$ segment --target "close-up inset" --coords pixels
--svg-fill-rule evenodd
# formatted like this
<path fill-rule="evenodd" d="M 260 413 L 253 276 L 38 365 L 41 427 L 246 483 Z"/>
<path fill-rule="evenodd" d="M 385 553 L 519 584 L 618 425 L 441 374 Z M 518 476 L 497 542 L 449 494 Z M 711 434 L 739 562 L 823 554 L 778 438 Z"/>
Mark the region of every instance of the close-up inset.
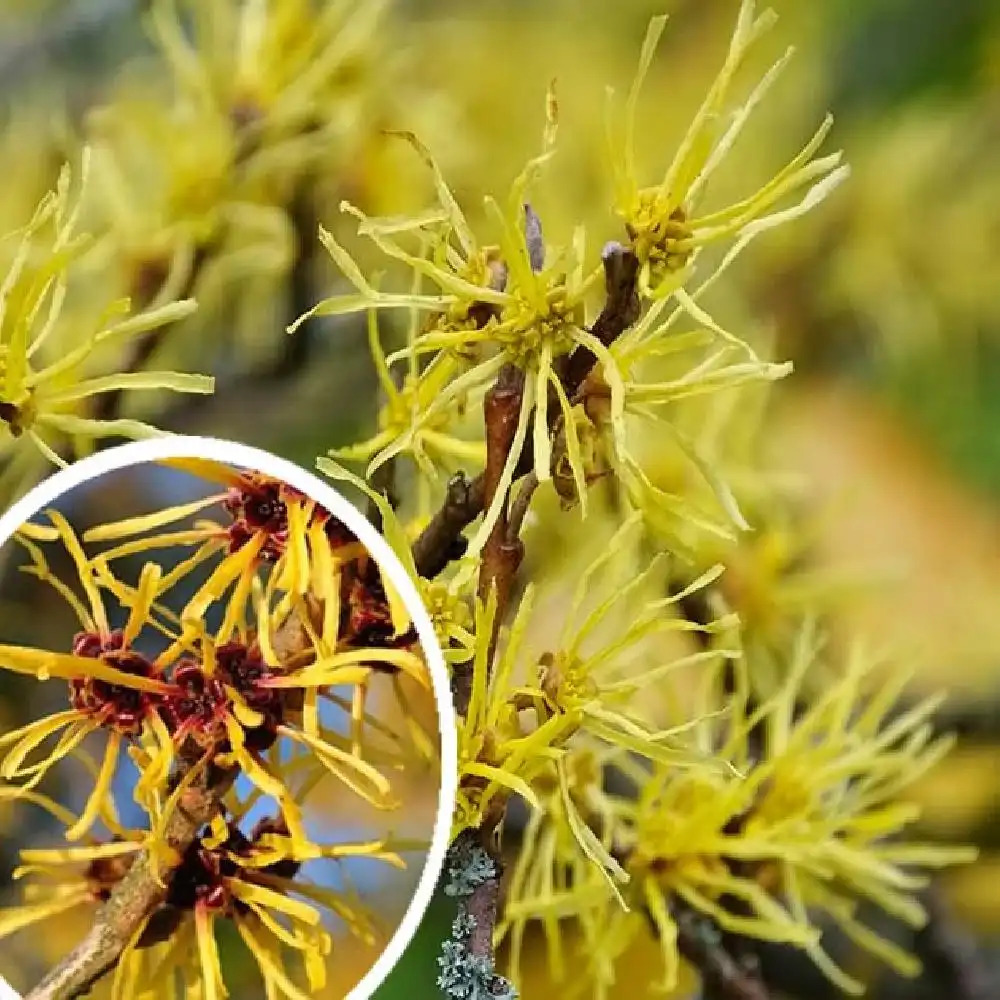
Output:
<path fill-rule="evenodd" d="M 289 466 L 294 482 L 261 467 L 271 456 L 236 445 L 179 438 L 118 448 L 55 476 L 9 512 L 0 619 L 0 671 L 16 692 L 17 718 L 5 719 L 0 744 L 0 820 L 16 877 L 0 911 L 0 973 L 30 997 L 108 996 L 113 997 L 346 997 L 379 962 L 388 970 L 390 940 L 405 946 L 400 924 L 418 922 L 440 868 L 453 799 L 441 779 L 455 772 L 453 723 L 434 698 L 448 691 L 429 620 L 391 550 L 357 511 L 328 487 L 309 490 L 311 476 Z M 441 726 L 451 732 L 451 762 L 442 756 Z"/>

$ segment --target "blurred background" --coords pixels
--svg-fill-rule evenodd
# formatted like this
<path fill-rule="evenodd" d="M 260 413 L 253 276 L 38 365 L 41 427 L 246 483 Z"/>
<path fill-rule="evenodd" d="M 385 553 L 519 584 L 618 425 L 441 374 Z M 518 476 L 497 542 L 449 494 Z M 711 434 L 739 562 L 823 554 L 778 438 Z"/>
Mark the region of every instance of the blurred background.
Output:
<path fill-rule="evenodd" d="M 943 887 L 961 922 L 988 948 L 1000 933 L 1000 582 L 1000 6 L 992 0 L 772 0 L 782 19 L 753 64 L 754 77 L 792 43 L 799 52 L 731 158 L 719 186 L 748 191 L 800 148 L 828 108 L 837 116 L 830 147 L 844 149 L 854 175 L 819 211 L 760 240 L 719 290 L 714 310 L 731 330 L 769 341 L 776 357 L 793 359 L 797 372 L 774 390 L 763 442 L 776 465 L 807 478 L 816 519 L 809 541 L 810 560 L 835 572 L 870 574 L 880 582 L 843 605 L 838 626 L 874 637 L 912 665 L 919 688 L 947 687 L 962 739 L 958 752 L 923 785 L 926 833 L 981 844 L 979 865 L 946 874 Z M 374 27 L 362 27 L 327 95 L 329 127 L 305 160 L 278 172 L 280 183 L 242 189 L 239 200 L 280 210 L 278 223 L 229 227 L 193 280 L 201 313 L 155 347 L 164 359 L 217 375 L 218 393 L 205 401 L 174 403 L 156 418 L 171 429 L 240 438 L 311 466 L 316 456 L 371 427 L 377 396 L 362 329 L 311 322 L 293 339 L 281 330 L 338 281 L 313 239 L 317 222 L 349 235 L 336 207 L 344 197 L 377 214 L 411 210 L 428 203 L 427 177 L 410 151 L 381 134 L 385 127 L 413 129 L 434 149 L 463 204 L 476 206 L 485 192 L 501 192 L 540 143 L 545 87 L 557 78 L 561 123 L 559 159 L 535 201 L 550 239 L 559 242 L 581 221 L 596 245 L 616 235 L 604 168 L 603 90 L 628 88 L 648 18 L 665 10 L 672 16 L 640 105 L 641 160 L 657 177 L 720 62 L 737 8 L 736 0 L 487 0 L 397 0 Z M 85 138 L 102 143 L 130 168 L 129 192 L 104 179 L 87 209 L 96 232 L 129 200 L 142 208 L 124 240 L 118 224 L 93 259 L 94 277 L 79 297 L 142 290 L 142 277 L 167 254 L 173 218 L 196 219 L 215 169 L 209 137 L 167 127 L 172 82 L 142 28 L 147 5 L 139 0 L 2 0 L 0 10 L 1 151 L 4 177 L 0 230 L 21 225 L 67 155 Z M 381 999 L 433 994 L 435 958 L 452 910 L 438 902 Z M 24 691 L 0 677 L 0 718 Z M 142 122 L 158 157 L 122 139 Z M 644 996 L 649 970 L 631 962 L 633 995 Z M 525 998 L 543 995 L 528 979 Z"/>

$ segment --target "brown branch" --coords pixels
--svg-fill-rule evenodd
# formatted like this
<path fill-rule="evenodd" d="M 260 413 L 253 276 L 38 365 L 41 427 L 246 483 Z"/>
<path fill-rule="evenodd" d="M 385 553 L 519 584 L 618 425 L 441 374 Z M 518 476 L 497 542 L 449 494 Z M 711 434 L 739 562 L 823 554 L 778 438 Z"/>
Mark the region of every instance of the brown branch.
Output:
<path fill-rule="evenodd" d="M 876 933 L 894 939 L 920 960 L 924 971 L 918 978 L 912 979 L 893 973 L 880 974 L 867 984 L 867 994 L 873 1000 L 937 1000 L 945 995 L 950 1000 L 992 1000 L 1000 994 L 996 974 L 987 956 L 944 905 L 938 887 L 932 886 L 920 896 L 928 914 L 928 923 L 917 932 L 898 939 L 899 926 L 896 920 L 885 913 L 873 912 L 868 922 Z M 841 1000 L 843 995 L 805 954 L 792 946 L 725 935 L 725 945 L 731 952 L 737 949 L 751 956 L 759 969 L 762 980 L 779 996 L 805 1000 Z M 823 927 L 825 945 L 836 953 L 851 944 L 830 924 Z"/>
<path fill-rule="evenodd" d="M 935 726 L 939 731 L 952 734 L 969 743 L 980 744 L 994 744 L 1000 737 L 1000 692 L 985 692 L 974 700 L 952 699 L 937 711 L 933 721 Z"/>
<path fill-rule="evenodd" d="M 630 326 L 638 320 L 641 310 L 641 301 L 637 291 L 637 281 L 639 270 L 639 260 L 631 250 L 616 242 L 610 242 L 603 248 L 602 261 L 605 272 L 605 287 L 606 301 L 590 332 L 605 346 L 609 346 Z M 573 398 L 597 362 L 595 355 L 587 348 L 579 347 L 570 354 L 563 377 L 563 384 L 569 397 Z"/>
<path fill-rule="evenodd" d="M 539 485 L 538 476 L 532 471 L 523 481 L 517 496 L 511 507 L 508 519 L 507 536 L 510 541 L 516 540 L 520 535 L 533 496 Z"/>
<path fill-rule="evenodd" d="M 468 943 L 468 951 L 475 956 L 493 956 L 493 938 L 500 899 L 500 878 L 498 869 L 498 874 L 477 886 L 470 895 L 466 903 L 466 910 L 475 922 Z"/>
<path fill-rule="evenodd" d="M 488 509 L 493 502 L 512 448 L 523 398 L 524 373 L 514 365 L 508 364 L 501 370 L 493 387 L 487 392 L 484 402 L 484 412 L 487 456 L 483 479 L 482 509 Z M 504 616 L 514 578 L 521 561 L 523 550 L 519 538 L 508 538 L 508 502 L 505 496 L 496 522 L 483 548 L 478 587 L 479 599 L 485 602 L 491 590 L 495 590 L 497 605 L 487 662 L 491 664 L 499 628 Z M 471 695 L 472 675 L 471 665 L 456 665 L 452 681 L 456 709 L 461 716 L 466 713 Z M 457 492 L 459 480 L 452 480 Z"/>
<path fill-rule="evenodd" d="M 484 400 L 487 457 L 485 470 L 471 483 L 461 473 L 450 481 L 444 503 L 413 546 L 416 565 L 421 575 L 432 576 L 442 571 L 449 561 L 464 550 L 463 529 L 492 506 L 511 455 L 524 397 L 524 373 L 511 363 L 504 366 Z M 534 474 L 531 443 L 526 442 L 517 459 L 514 478 L 527 477 L 512 505 L 505 495 L 483 551 L 477 593 L 482 601 L 495 594 L 496 609 L 487 662 L 492 664 L 500 626 L 504 619 L 524 550 L 519 534 L 539 480 Z M 491 876 L 478 882 L 463 901 L 462 910 L 472 923 L 464 949 L 476 966 L 495 978 L 493 940 L 500 900 L 502 864 L 497 835 L 506 808 L 499 803 L 473 835 L 493 864 Z M 637 319 L 639 308 L 635 290 L 638 262 L 628 249 L 610 243 L 603 254 L 608 299 L 593 329 L 603 343 L 609 343 Z M 560 375 L 569 395 L 574 396 L 597 360 L 589 350 L 578 348 L 567 358 Z M 540 221 L 529 205 L 525 207 L 525 235 L 533 268 L 543 265 L 544 249 Z M 472 669 L 458 665 L 452 681 L 456 709 L 461 716 L 468 711 L 472 681 Z M 549 422 L 550 433 L 558 433 L 562 413 L 553 405 Z"/>
<path fill-rule="evenodd" d="M 485 492 L 485 477 L 481 474 L 470 482 L 461 471 L 449 481 L 442 505 L 414 543 L 412 552 L 418 573 L 425 578 L 432 578 L 441 573 L 451 560 L 460 558 L 466 547 L 460 533 L 483 511 L 483 499 Z"/>
<path fill-rule="evenodd" d="M 494 386 L 487 392 L 484 404 L 487 455 L 484 476 L 483 507 L 488 510 L 495 501 L 502 475 L 510 455 L 522 406 L 524 387 L 524 373 L 514 365 L 508 363 L 501 371 Z M 495 588 L 497 595 L 497 623 L 503 619 L 514 575 L 520 563 L 520 543 L 508 537 L 508 497 L 503 497 L 499 514 L 483 549 L 478 591 L 479 598 L 485 602 L 491 589 Z"/>
<path fill-rule="evenodd" d="M 700 973 L 704 1000 L 770 1000 L 771 994 L 757 970 L 752 964 L 740 961 L 726 948 L 723 936 L 713 921 L 680 902 L 674 902 L 673 917 L 678 930 L 678 948 L 682 956 Z"/>
<path fill-rule="evenodd" d="M 949 996 L 955 1000 L 991 1000 L 1000 994 L 1000 985 L 987 966 L 973 938 L 957 923 L 937 888 L 933 887 L 924 893 L 922 900 L 928 915 L 927 923 L 915 934 L 914 949 L 923 966 L 924 974 L 935 979 L 947 988 Z"/>
<path fill-rule="evenodd" d="M 524 397 L 524 372 L 509 363 L 501 370 L 493 387 L 487 392 L 484 402 L 485 433 L 487 454 L 482 502 L 485 510 L 490 508 L 501 486 L 502 475 L 512 450 Z M 497 604 L 486 662 L 492 666 L 499 630 L 508 605 L 516 574 L 523 557 L 523 546 L 518 535 L 527 505 L 519 496 L 513 523 L 509 518 L 508 497 L 504 496 L 496 522 L 483 549 L 478 586 L 479 599 L 485 601 L 493 593 Z M 481 846 L 493 863 L 492 875 L 475 885 L 464 902 L 464 912 L 471 920 L 471 929 L 465 946 L 469 955 L 493 973 L 494 965 L 493 939 L 499 907 L 502 866 L 497 834 L 504 811 L 501 807 L 491 813 L 477 833 Z M 453 689 L 456 709 L 462 716 L 468 711 L 472 685 L 472 669 L 457 664 L 453 674 Z"/>
<path fill-rule="evenodd" d="M 676 897 L 670 900 L 670 912 L 677 931 L 677 948 L 681 955 L 700 975 L 703 1000 L 771 1000 L 772 995 L 762 976 L 756 956 L 750 951 L 737 954 L 738 946 L 744 939 L 723 933 L 715 921 L 708 915 L 695 909 L 684 900 Z M 619 843 L 612 843 L 611 854 L 622 866 L 627 866 L 631 855 L 631 849 Z M 659 935 L 659 927 L 646 905 L 639 904 L 638 911 L 645 917 L 649 931 L 656 939 Z"/>
<path fill-rule="evenodd" d="M 164 900 L 167 892 L 163 871 L 154 874 L 150 851 L 142 852 L 95 917 L 93 926 L 81 943 L 26 996 L 24 1000 L 70 1000 L 85 995 L 96 982 L 114 966 L 141 926 Z M 186 790 L 166 826 L 164 843 L 181 857 L 216 812 L 223 797 L 236 777 L 236 771 L 212 769 Z"/>

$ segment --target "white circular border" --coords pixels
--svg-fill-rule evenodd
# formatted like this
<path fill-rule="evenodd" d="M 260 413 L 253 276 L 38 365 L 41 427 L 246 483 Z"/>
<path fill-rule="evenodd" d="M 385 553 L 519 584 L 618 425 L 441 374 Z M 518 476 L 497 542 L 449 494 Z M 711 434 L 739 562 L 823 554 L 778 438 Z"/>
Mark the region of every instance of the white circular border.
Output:
<path fill-rule="evenodd" d="M 263 473 L 287 483 L 319 503 L 347 525 L 374 556 L 404 602 L 414 622 L 430 669 L 437 708 L 441 753 L 441 781 L 437 814 L 429 852 L 416 890 L 403 918 L 382 954 L 344 1000 L 368 1000 L 390 974 L 414 936 L 431 901 L 445 861 L 457 792 L 457 746 L 456 719 L 447 669 L 428 614 L 414 584 L 383 537 L 356 507 L 310 471 L 268 452 L 244 444 L 215 438 L 175 435 L 128 443 L 97 453 L 51 475 L 0 516 L 0 545 L 6 544 L 21 525 L 71 489 L 107 473 L 143 463 L 167 459 L 202 458 Z M 0 976 L 0 1000 L 21 1000 L 9 985 Z"/>

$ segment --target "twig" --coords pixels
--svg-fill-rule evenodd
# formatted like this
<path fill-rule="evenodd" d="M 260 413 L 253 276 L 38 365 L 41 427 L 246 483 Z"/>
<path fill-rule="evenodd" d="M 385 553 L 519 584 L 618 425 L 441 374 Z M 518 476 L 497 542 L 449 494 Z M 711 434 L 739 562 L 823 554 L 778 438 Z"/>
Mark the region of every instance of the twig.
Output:
<path fill-rule="evenodd" d="M 952 699 L 940 708 L 935 715 L 934 724 L 939 731 L 953 734 L 966 741 L 974 743 L 992 744 L 1000 738 L 1000 693 L 985 694 L 975 700 Z"/>
<path fill-rule="evenodd" d="M 508 364 L 499 372 L 495 385 L 487 392 L 484 402 L 484 412 L 487 456 L 483 479 L 483 505 L 486 509 L 492 504 L 513 444 L 523 398 L 524 373 L 514 365 Z M 508 502 L 504 497 L 497 520 L 483 549 L 478 586 L 479 598 L 485 602 L 493 589 L 496 594 L 496 611 L 487 662 L 491 664 L 499 628 L 504 616 L 514 578 L 521 561 L 523 550 L 519 538 L 508 538 Z M 461 716 L 467 712 L 471 695 L 472 679 L 471 665 L 457 665 L 453 673 L 452 684 L 456 710 Z"/>
<path fill-rule="evenodd" d="M 524 372 L 509 363 L 500 371 L 495 384 L 487 393 L 484 402 L 487 452 L 483 504 L 487 509 L 494 503 L 503 471 L 511 452 L 522 405 L 524 389 Z M 485 601 L 491 589 L 495 587 L 497 595 L 497 623 L 503 619 L 514 575 L 520 563 L 522 553 L 519 540 L 508 536 L 508 500 L 505 496 L 501 504 L 499 515 L 483 549 L 479 586 L 479 598 Z"/>
<path fill-rule="evenodd" d="M 441 971 L 437 982 L 444 993 L 455 1000 L 490 997 L 500 1000 L 515 1000 L 517 994 L 512 984 L 496 972 L 493 954 L 492 938 L 500 896 L 500 870 L 498 862 L 479 844 L 475 833 L 466 830 L 449 849 L 447 863 L 448 879 L 444 887 L 445 894 L 458 900 L 458 913 L 453 923 L 451 939 L 445 943 L 439 962 Z"/>
<path fill-rule="evenodd" d="M 25 1000 L 70 1000 L 84 995 L 116 962 L 134 937 L 138 928 L 164 900 L 167 892 L 162 870 L 158 874 L 153 871 L 150 852 L 147 848 L 137 859 L 96 916 L 93 926 L 81 943 L 28 994 Z M 223 797 L 237 776 L 234 770 L 221 771 L 216 769 L 205 775 L 184 792 L 166 827 L 164 842 L 181 857 L 204 826 L 212 820 Z"/>
<path fill-rule="evenodd" d="M 609 346 L 630 326 L 636 322 L 641 312 L 641 302 L 636 288 L 639 269 L 639 259 L 631 250 L 616 242 L 608 242 L 602 250 L 602 262 L 605 272 L 605 286 L 606 300 L 601 312 L 591 328 L 591 333 L 605 346 Z M 568 396 L 573 397 L 597 362 L 597 358 L 588 348 L 577 347 L 570 356 L 562 379 Z"/>
<path fill-rule="evenodd" d="M 725 934 L 711 917 L 695 909 L 682 899 L 675 897 L 670 901 L 670 911 L 677 930 L 677 948 L 681 955 L 700 975 L 702 1000 L 771 1000 L 772 995 L 761 974 L 759 962 L 751 950 L 736 952 L 744 939 Z M 611 854 L 621 865 L 627 865 L 631 852 L 629 848 L 614 842 L 611 847 Z M 658 937 L 660 928 L 648 908 L 641 904 L 638 911 L 645 916 L 651 935 Z"/>
<path fill-rule="evenodd" d="M 474 984 L 492 996 L 517 996 L 512 984 L 496 974 L 493 941 L 499 907 L 502 866 L 497 833 L 503 818 L 503 807 L 486 819 L 470 844 L 460 840 L 452 847 L 452 857 L 467 855 L 472 868 L 477 857 L 481 858 L 481 877 L 468 883 L 469 893 L 463 893 L 450 944 L 443 954 L 440 984 L 444 992 L 463 997 Z M 483 547 L 478 584 L 479 600 L 495 599 L 495 611 L 486 662 L 492 667 L 499 633 L 524 551 L 519 534 L 533 490 L 523 488 L 515 506 L 513 521 L 509 516 L 509 495 L 502 497 L 497 518 Z M 486 454 L 481 503 L 482 509 L 489 509 L 496 501 L 504 470 L 511 456 L 524 399 L 525 373 L 514 364 L 505 364 L 484 400 Z M 472 668 L 456 665 L 452 681 L 456 709 L 461 716 L 468 712 L 472 688 Z M 544 250 L 539 217 L 526 205 L 526 233 L 534 269 L 542 267 Z M 452 481 L 457 493 L 464 480 Z M 470 500 L 468 495 L 454 498 Z"/>
<path fill-rule="evenodd" d="M 442 505 L 414 543 L 413 554 L 416 567 L 420 575 L 426 578 L 432 578 L 440 574 L 450 561 L 461 557 L 466 548 L 460 532 L 483 511 L 483 499 L 485 492 L 485 476 L 479 475 L 471 483 L 461 471 L 449 481 Z"/>
<path fill-rule="evenodd" d="M 925 893 L 922 901 L 928 914 L 928 922 L 915 935 L 914 950 L 924 966 L 924 974 L 934 978 L 946 988 L 952 1000 L 993 1000 L 1000 992 L 1000 985 L 988 969 L 974 940 L 957 924 L 937 887 L 933 887 Z"/>
<path fill-rule="evenodd" d="M 462 548 L 461 531 L 481 513 L 493 505 L 505 466 L 509 461 L 524 397 L 524 372 L 512 364 L 504 365 L 484 401 L 487 458 L 485 470 L 470 484 L 462 474 L 452 479 L 442 506 L 415 543 L 413 553 L 419 573 L 436 576 Z M 445 946 L 439 983 L 449 996 L 496 995 L 517 996 L 512 985 L 494 972 L 493 939 L 500 900 L 501 861 L 496 836 L 505 811 L 500 807 L 472 834 L 472 846 L 459 841 L 451 848 L 454 855 L 478 851 L 488 869 L 468 885 L 462 899 L 451 940 Z M 538 481 L 532 470 L 532 448 L 527 443 L 518 456 L 514 478 L 527 477 L 511 507 L 505 496 L 482 553 L 478 590 L 481 601 L 495 594 L 496 608 L 487 661 L 491 665 L 499 632 L 524 552 L 519 535 Z M 639 264 L 633 253 L 618 244 L 608 244 L 603 255 L 608 299 L 593 329 L 603 343 L 610 343 L 637 319 L 640 305 L 634 288 Z M 597 361 L 592 352 L 579 347 L 567 359 L 560 374 L 569 395 L 574 396 Z M 544 264 L 544 245 L 540 221 L 530 206 L 525 206 L 525 234 L 532 266 L 537 270 Z M 466 714 L 471 696 L 472 670 L 456 666 L 453 676 L 453 693 L 458 714 Z M 561 418 L 558 407 L 552 407 L 549 429 L 557 434 Z M 749 995 L 741 1000 L 759 1000 Z"/>
<path fill-rule="evenodd" d="M 457 997 L 477 996 L 516 997 L 513 985 L 496 973 L 493 941 L 499 907 L 502 864 L 497 835 L 505 811 L 502 806 L 492 812 L 479 830 L 467 832 L 466 838 L 452 845 L 452 857 L 465 855 L 481 858 L 481 877 L 468 884 L 468 892 L 454 894 L 462 896 L 452 935 L 442 956 L 442 975 L 438 982 L 447 995 Z M 487 661 L 492 666 L 500 626 L 524 549 L 516 533 L 511 535 L 506 502 L 483 550 L 479 587 L 482 600 L 493 589 L 497 602 Z M 486 477 L 494 493 L 511 447 L 523 393 L 523 374 L 513 369 L 502 373 L 486 397 L 487 431 L 487 460 Z M 472 691 L 472 670 L 457 664 L 453 672 L 452 687 L 456 709 L 461 716 L 467 713 Z"/>
<path fill-rule="evenodd" d="M 507 530 L 508 540 L 512 541 L 519 538 L 533 496 L 540 483 L 536 474 L 532 472 L 522 482 L 521 487 L 509 513 Z"/>
<path fill-rule="evenodd" d="M 707 1000 L 770 1000 L 771 994 L 754 965 L 738 961 L 726 947 L 723 936 L 713 921 L 680 902 L 674 902 L 673 917 L 678 930 L 678 948 L 685 959 L 698 970 L 702 980 L 703 997 Z"/>

